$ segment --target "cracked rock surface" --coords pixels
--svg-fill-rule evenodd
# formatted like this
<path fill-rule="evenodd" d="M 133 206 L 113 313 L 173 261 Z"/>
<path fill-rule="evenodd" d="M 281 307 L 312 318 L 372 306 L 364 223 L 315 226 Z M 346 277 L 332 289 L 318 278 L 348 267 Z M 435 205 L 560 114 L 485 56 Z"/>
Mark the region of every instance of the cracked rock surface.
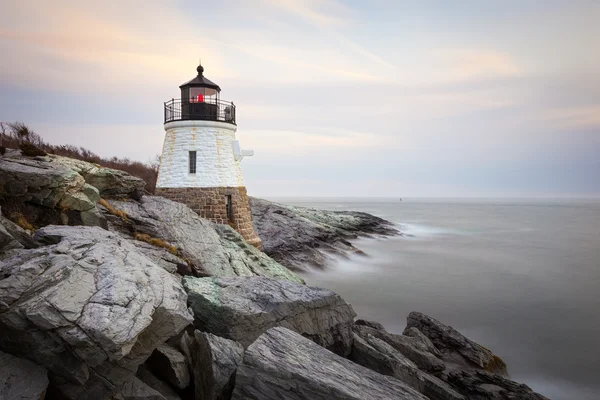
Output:
<path fill-rule="evenodd" d="M 362 252 L 348 241 L 349 239 L 372 235 L 388 236 L 400 234 L 390 222 L 366 213 L 358 212 L 345 212 L 327 211 L 284 205 L 257 198 L 250 197 L 250 203 L 254 228 L 262 241 L 263 251 L 285 266 L 294 270 L 305 270 L 310 266 L 324 269 L 331 260 L 331 254 L 344 256 Z"/>
<path fill-rule="evenodd" d="M 53 163 L 50 156 L 33 158 L 21 156 L 19 151 L 7 151 L 6 156 L 0 157 L 0 186 L 3 190 L 4 196 L 51 208 L 58 207 L 66 208 L 78 211 L 86 211 L 92 209 L 99 198 L 98 190 L 87 184 L 84 178 L 75 171 L 66 166 Z"/>
<path fill-rule="evenodd" d="M 426 400 L 427 398 L 397 379 L 380 374 L 358 365 L 323 348 L 289 329 L 278 327 L 269 330 L 258 338 L 245 352 L 243 364 L 238 367 L 232 400 L 329 400 L 333 399 L 362 400 Z"/>
<path fill-rule="evenodd" d="M 186 205 L 157 196 L 144 196 L 139 202 L 129 201 L 109 201 L 112 206 L 126 213 L 129 222 L 135 226 L 135 230 L 155 238 L 159 238 L 176 247 L 181 255 L 189 260 L 193 266 L 194 272 L 200 275 L 223 276 L 252 276 L 257 275 L 299 282 L 304 282 L 297 274 L 289 270 L 254 247 L 246 243 L 241 236 L 229 226 L 216 224 L 200 217 Z M 123 226 L 123 221 L 117 218 L 110 218 L 111 229 L 118 230 L 126 235 L 130 235 L 130 227 Z"/>
<path fill-rule="evenodd" d="M 71 397 L 76 398 L 78 392 L 91 387 L 111 390 L 132 374 L 150 355 L 154 348 L 179 332 L 193 320 L 185 304 L 187 297 L 178 279 L 142 254 L 127 240 L 118 235 L 96 227 L 48 226 L 37 231 L 35 238 L 46 246 L 8 254 L 0 265 L 0 347 L 30 359 L 47 368 L 64 382 Z"/>
<path fill-rule="evenodd" d="M 183 277 L 183 285 L 188 294 L 188 302 L 194 313 L 196 327 L 201 330 L 240 342 L 245 348 L 269 328 L 277 326 L 288 328 L 343 356 L 350 354 L 352 342 L 352 322 L 356 315 L 352 307 L 333 291 L 285 281 L 279 281 L 262 277 L 236 278 L 203 278 Z"/>

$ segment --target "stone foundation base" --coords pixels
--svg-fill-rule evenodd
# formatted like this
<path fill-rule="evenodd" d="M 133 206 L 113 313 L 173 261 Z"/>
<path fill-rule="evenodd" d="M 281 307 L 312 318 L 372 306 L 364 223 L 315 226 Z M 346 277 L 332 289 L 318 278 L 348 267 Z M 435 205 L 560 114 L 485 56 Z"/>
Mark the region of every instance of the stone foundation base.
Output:
<path fill-rule="evenodd" d="M 247 192 L 245 187 L 215 187 L 211 188 L 157 188 L 154 194 L 185 204 L 200 216 L 216 223 L 229 225 L 243 236 L 246 242 L 260 249 L 262 246 L 261 240 L 253 229 L 251 212 Z M 227 203 L 227 197 L 231 195 L 231 212 L 228 216 Z"/>

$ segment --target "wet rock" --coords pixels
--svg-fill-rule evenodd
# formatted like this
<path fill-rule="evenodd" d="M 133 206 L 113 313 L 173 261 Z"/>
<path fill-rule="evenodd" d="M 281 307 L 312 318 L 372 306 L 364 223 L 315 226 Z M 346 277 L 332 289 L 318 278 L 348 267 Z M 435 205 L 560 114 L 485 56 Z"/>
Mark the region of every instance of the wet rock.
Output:
<path fill-rule="evenodd" d="M 131 237 L 132 225 L 134 231 L 158 238 L 176 247 L 181 256 L 190 261 L 195 273 L 204 276 L 250 276 L 257 275 L 299 282 L 303 282 L 300 277 L 244 241 L 240 235 L 228 226 L 216 224 L 201 218 L 186 205 L 160 197 L 144 196 L 139 202 L 127 201 L 128 202 L 110 201 L 111 205 L 127 214 L 128 224 L 116 217 L 111 220 L 111 228 Z"/>
<path fill-rule="evenodd" d="M 11 349 L 47 368 L 65 381 L 64 390 L 76 397 L 87 387 L 113 389 L 133 374 L 159 344 L 176 335 L 193 320 L 186 306 L 187 297 L 178 279 L 155 264 L 119 235 L 94 227 L 48 226 L 37 231 L 35 237 L 41 243 L 50 243 L 44 246 L 11 254 L 0 264 L 0 342 L 0 348 Z"/>
<path fill-rule="evenodd" d="M 0 399 L 15 400 L 39 400 L 44 398 L 48 384 L 47 370 L 31 361 L 16 357 L 7 353 L 0 351 Z"/>
<path fill-rule="evenodd" d="M 166 344 L 160 344 L 154 351 L 146 363 L 155 375 L 179 389 L 185 389 L 190 384 L 190 375 L 186 359 L 183 354 L 173 347 Z"/>
<path fill-rule="evenodd" d="M 285 327 L 295 331 L 338 354 L 345 356 L 350 353 L 352 342 L 352 323 L 356 313 L 342 298 L 331 290 L 307 286 L 287 281 L 279 281 L 261 277 L 237 278 L 203 278 L 183 277 L 184 288 L 188 293 L 188 302 L 194 313 L 195 324 L 199 329 L 239 342 L 246 347 L 269 328 L 277 326 Z"/>
<path fill-rule="evenodd" d="M 224 400 L 230 398 L 233 387 L 236 369 L 242 361 L 244 350 L 243 346 L 237 342 L 207 333 L 195 330 L 192 338 L 186 332 L 181 339 L 181 346 L 191 362 L 194 377 L 195 399 L 216 400 Z"/>
<path fill-rule="evenodd" d="M 309 266 L 324 268 L 331 261 L 330 254 L 345 255 L 361 252 L 347 240 L 355 238 L 359 235 L 395 235 L 399 233 L 389 222 L 366 213 L 354 212 L 341 212 L 325 211 L 279 204 L 256 198 L 250 197 L 250 203 L 254 228 L 262 241 L 263 251 L 287 267 L 296 270 L 304 270 Z"/>
<path fill-rule="evenodd" d="M 445 368 L 443 361 L 430 352 L 430 348 L 424 344 L 420 339 L 406 336 L 389 333 L 386 330 L 374 329 L 364 325 L 354 325 L 353 329 L 356 334 L 364 339 L 370 336 L 377 338 L 390 345 L 418 366 L 421 370 L 432 373 L 442 372 Z M 435 353 L 440 353 L 434 349 Z"/>
<path fill-rule="evenodd" d="M 394 348 L 382 340 L 368 334 L 363 338 L 355 334 L 351 359 L 358 364 L 377 372 L 397 378 L 419 392 L 426 396 L 432 400 L 464 400 L 465 398 L 446 383 L 439 379 L 424 372 L 420 371 L 416 365 Z"/>
<path fill-rule="evenodd" d="M 379 374 L 339 356 L 317 345 L 313 342 L 290 330 L 279 327 L 268 330 L 246 349 L 242 365 L 238 367 L 232 400 L 301 400 L 362 399 L 378 400 L 427 399 L 425 397 L 399 380 Z"/>
<path fill-rule="evenodd" d="M 489 350 L 467 338 L 453 328 L 442 323 L 433 318 L 418 312 L 411 312 L 407 319 L 407 326 L 406 331 L 408 335 L 408 329 L 416 328 L 428 338 L 442 354 L 446 363 L 460 369 L 470 368 L 481 369 L 492 373 L 507 376 L 506 364 Z"/>

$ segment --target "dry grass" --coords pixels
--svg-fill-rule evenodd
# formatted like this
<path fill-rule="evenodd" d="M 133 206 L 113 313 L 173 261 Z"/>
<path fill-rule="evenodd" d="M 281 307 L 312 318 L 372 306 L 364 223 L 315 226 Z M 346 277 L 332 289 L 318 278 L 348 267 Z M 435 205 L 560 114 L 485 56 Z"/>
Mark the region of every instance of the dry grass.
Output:
<path fill-rule="evenodd" d="M 124 221 L 128 221 L 127 214 L 124 212 L 115 208 L 108 203 L 105 199 L 101 199 L 97 202 L 101 205 L 105 208 L 106 208 L 109 213 L 116 216 L 120 218 Z"/>
<path fill-rule="evenodd" d="M 35 227 L 28 221 L 22 213 L 18 213 L 11 215 L 10 219 L 14 222 L 19 226 L 25 230 L 31 231 L 35 231 Z"/>
<path fill-rule="evenodd" d="M 136 240 L 143 241 L 157 247 L 163 248 L 165 249 L 174 255 L 178 256 L 178 251 L 176 247 L 158 238 L 154 238 L 149 235 L 140 233 L 136 233 L 135 238 Z"/>

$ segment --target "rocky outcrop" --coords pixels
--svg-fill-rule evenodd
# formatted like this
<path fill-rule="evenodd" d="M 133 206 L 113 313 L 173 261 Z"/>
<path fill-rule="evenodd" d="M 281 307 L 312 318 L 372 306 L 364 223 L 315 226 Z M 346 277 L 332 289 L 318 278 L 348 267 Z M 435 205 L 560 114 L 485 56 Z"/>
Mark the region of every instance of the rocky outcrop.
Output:
<path fill-rule="evenodd" d="M 279 204 L 251 197 L 250 202 L 254 228 L 262 241 L 263 251 L 285 266 L 295 270 L 304 270 L 309 266 L 324 268 L 331 261 L 330 254 L 346 256 L 353 253 L 361 252 L 348 241 L 361 235 L 395 235 L 399 233 L 390 222 L 366 213 L 325 211 Z"/>
<path fill-rule="evenodd" d="M 188 294 L 188 302 L 193 311 L 197 328 L 210 333 L 237 341 L 246 347 L 269 328 L 279 326 L 295 331 L 338 354 L 345 356 L 350 353 L 352 342 L 352 321 L 356 314 L 352 308 L 338 295 L 331 290 L 306 286 L 286 281 L 279 281 L 261 277 L 237 278 L 203 278 L 183 277 L 183 285 Z"/>
<path fill-rule="evenodd" d="M 30 361 L 16 357 L 0 351 L 0 399 L 13 400 L 42 400 L 44 398 L 48 384 L 47 370 L 37 365 Z"/>
<path fill-rule="evenodd" d="M 11 198 L 15 201 L 29 202 L 51 208 L 57 207 L 79 211 L 84 211 L 94 208 L 99 196 L 98 190 L 86 183 L 85 179 L 75 171 L 65 166 L 54 164 L 51 157 L 39 157 L 31 158 L 22 156 L 16 151 L 9 151 L 6 155 L 0 158 L 0 185 L 3 197 Z"/>
<path fill-rule="evenodd" d="M 371 337 L 377 338 L 390 345 L 419 367 L 418 368 L 426 372 L 435 373 L 443 371 L 446 367 L 442 360 L 437 357 L 441 354 L 435 347 L 430 347 L 424 344 L 420 338 L 416 338 L 390 333 L 382 329 L 375 329 L 365 325 L 356 325 L 352 328 L 356 334 L 364 339 Z"/>
<path fill-rule="evenodd" d="M 453 328 L 442 323 L 426 315 L 416 312 L 411 312 L 407 319 L 406 333 L 410 333 L 411 328 L 415 328 L 431 340 L 431 341 L 440 352 L 447 365 L 457 369 L 480 369 L 492 373 L 505 376 L 507 375 L 506 365 L 498 356 L 494 355 L 491 351 L 467 338 Z"/>
<path fill-rule="evenodd" d="M 477 370 L 461 371 L 451 372 L 446 379 L 454 387 L 463 394 L 470 400 L 550 400 L 543 395 L 533 392 L 527 385 L 516 382 L 499 375 Z"/>
<path fill-rule="evenodd" d="M 355 334 L 351 359 L 361 365 L 377 372 L 397 378 L 432 400 L 465 400 L 465 397 L 457 392 L 449 385 L 438 378 L 421 371 L 415 364 L 389 344 L 368 333 L 362 337 Z"/>
<path fill-rule="evenodd" d="M 230 398 L 233 388 L 235 373 L 238 366 L 242 361 L 244 350 L 243 346 L 237 342 L 207 333 L 195 330 L 192 337 L 185 333 L 181 339 L 181 346 L 191 363 L 195 382 L 195 398 L 206 400 L 225 400 Z"/>
<path fill-rule="evenodd" d="M 528 386 L 509 380 L 506 376 L 506 367 L 500 359 L 488 350 L 460 334 L 455 330 L 424 314 L 413 312 L 408 316 L 408 325 L 403 335 L 390 334 L 377 324 L 367 321 L 361 321 L 353 327 L 355 335 L 351 358 L 359 364 L 384 374 L 396 377 L 433 400 L 459 399 L 464 398 L 471 400 L 512 400 L 516 399 L 545 400 L 545 397 L 534 392 Z M 490 362 L 475 363 L 486 359 L 496 364 L 496 373 L 489 372 Z"/>
<path fill-rule="evenodd" d="M 250 276 L 257 275 L 303 283 L 300 277 L 244 241 L 242 237 L 229 226 L 216 224 L 201 218 L 187 206 L 161 197 L 145 196 L 139 201 L 110 201 L 110 205 L 126 214 L 127 221 L 106 213 L 112 229 L 117 230 L 130 237 L 134 236 L 133 232 L 142 233 L 161 240 L 177 248 L 178 254 L 189 261 L 195 273 L 204 276 Z"/>
<path fill-rule="evenodd" d="M 232 400 L 299 400 L 364 399 L 377 400 L 404 399 L 417 400 L 428 399 L 399 380 L 375 372 L 360 366 L 317 345 L 313 342 L 290 330 L 280 327 L 269 330 L 258 338 L 246 351 L 242 365 L 238 367 Z"/>
<path fill-rule="evenodd" d="M 128 241 L 115 234 L 96 227 L 49 226 L 37 231 L 35 238 L 45 246 L 12 253 L 0 264 L 0 342 L 0 348 L 30 359 L 50 370 L 68 398 L 76 398 L 83 393 L 105 393 L 118 387 L 130 377 L 158 345 L 179 332 L 192 321 L 186 303 L 186 295 L 178 279 L 164 270 L 142 254 Z"/>
<path fill-rule="evenodd" d="M 186 359 L 182 353 L 168 344 L 160 344 L 154 351 L 146 363 L 153 373 L 158 377 L 168 382 L 176 388 L 181 389 L 185 389 L 190 383 L 190 375 Z"/>
<path fill-rule="evenodd" d="M 99 166 L 99 165 L 83 161 L 65 157 L 50 155 L 48 157 L 52 163 L 66 167 L 82 176 L 88 184 L 96 188 L 99 192 L 101 196 L 141 198 L 146 182 L 142 179 L 131 175 L 123 171 Z"/>

